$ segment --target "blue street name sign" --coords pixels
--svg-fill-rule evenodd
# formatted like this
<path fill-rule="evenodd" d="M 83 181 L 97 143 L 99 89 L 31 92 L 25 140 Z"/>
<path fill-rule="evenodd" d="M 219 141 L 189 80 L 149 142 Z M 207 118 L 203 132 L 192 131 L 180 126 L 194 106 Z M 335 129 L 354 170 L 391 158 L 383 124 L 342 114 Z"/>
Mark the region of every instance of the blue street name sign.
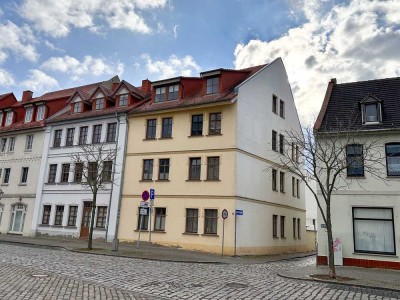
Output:
<path fill-rule="evenodd" d="M 155 198 L 155 189 L 150 189 L 150 200 L 154 200 Z"/>
<path fill-rule="evenodd" d="M 239 215 L 239 216 L 243 215 L 243 210 L 235 210 L 235 215 Z"/>

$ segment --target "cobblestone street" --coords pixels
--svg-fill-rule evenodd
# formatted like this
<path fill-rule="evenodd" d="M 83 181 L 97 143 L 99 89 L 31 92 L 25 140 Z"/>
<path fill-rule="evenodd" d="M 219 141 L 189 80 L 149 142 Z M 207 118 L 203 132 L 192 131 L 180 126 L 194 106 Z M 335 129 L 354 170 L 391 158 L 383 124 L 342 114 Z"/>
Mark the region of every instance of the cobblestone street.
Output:
<path fill-rule="evenodd" d="M 287 279 L 278 276 L 276 272 L 302 265 L 309 265 L 314 263 L 313 257 L 287 261 L 258 264 L 234 265 L 163 262 L 77 253 L 67 251 L 0 244 L 0 300 L 31 299 L 400 299 L 400 294 L 390 291 Z"/>

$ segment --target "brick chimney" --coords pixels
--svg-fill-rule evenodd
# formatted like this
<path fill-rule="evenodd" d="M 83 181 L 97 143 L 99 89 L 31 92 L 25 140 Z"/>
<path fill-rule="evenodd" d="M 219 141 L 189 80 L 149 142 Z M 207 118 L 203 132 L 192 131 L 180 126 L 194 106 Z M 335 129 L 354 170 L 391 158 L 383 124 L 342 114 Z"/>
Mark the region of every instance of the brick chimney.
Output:
<path fill-rule="evenodd" d="M 337 82 L 336 78 L 332 78 L 330 82 L 334 84 L 338 83 Z"/>
<path fill-rule="evenodd" d="M 31 100 L 33 95 L 33 92 L 29 90 L 25 90 L 27 91 L 23 91 L 22 98 L 22 102 L 25 102 Z"/>
<path fill-rule="evenodd" d="M 115 91 L 116 89 L 119 85 L 119 83 L 117 82 L 113 82 L 112 85 L 112 91 Z"/>
<path fill-rule="evenodd" d="M 147 79 L 143 80 L 142 79 L 142 83 L 141 90 L 145 93 L 150 93 L 151 91 L 151 81 Z"/>

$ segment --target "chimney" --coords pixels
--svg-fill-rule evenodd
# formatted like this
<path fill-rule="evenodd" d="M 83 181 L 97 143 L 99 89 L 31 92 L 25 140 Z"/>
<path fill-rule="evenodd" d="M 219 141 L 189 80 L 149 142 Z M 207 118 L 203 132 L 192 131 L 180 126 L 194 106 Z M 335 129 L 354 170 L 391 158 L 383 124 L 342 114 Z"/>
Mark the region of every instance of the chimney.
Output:
<path fill-rule="evenodd" d="M 337 82 L 336 78 L 332 78 L 330 82 L 334 84 L 338 83 Z"/>
<path fill-rule="evenodd" d="M 115 91 L 116 89 L 119 85 L 119 83 L 117 82 L 113 82 L 112 85 L 112 91 Z"/>
<path fill-rule="evenodd" d="M 27 91 L 23 91 L 22 98 L 22 102 L 25 102 L 31 100 L 33 95 L 33 92 L 29 90 L 25 90 Z"/>
<path fill-rule="evenodd" d="M 151 81 L 147 79 L 143 80 L 142 79 L 142 83 L 141 90 L 145 93 L 150 93 L 151 91 Z"/>

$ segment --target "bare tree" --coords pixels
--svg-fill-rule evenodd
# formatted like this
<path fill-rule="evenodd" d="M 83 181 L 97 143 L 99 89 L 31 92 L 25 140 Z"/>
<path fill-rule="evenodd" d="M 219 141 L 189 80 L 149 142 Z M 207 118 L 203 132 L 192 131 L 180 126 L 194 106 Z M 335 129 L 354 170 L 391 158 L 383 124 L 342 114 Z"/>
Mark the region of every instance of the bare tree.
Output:
<path fill-rule="evenodd" d="M 102 143 L 103 144 L 97 144 L 81 145 L 79 151 L 71 156 L 72 168 L 74 175 L 74 181 L 79 182 L 86 189 L 90 189 L 92 196 L 91 219 L 90 223 L 88 243 L 88 249 L 92 250 L 93 231 L 97 200 L 98 190 L 108 190 L 111 184 L 115 184 L 114 172 L 115 168 L 115 161 L 118 150 L 119 149 L 111 148 L 107 145 Z"/>
<path fill-rule="evenodd" d="M 337 127 L 333 130 L 321 130 L 316 133 L 311 126 L 302 128 L 302 132 L 293 130 L 285 132 L 284 141 L 279 143 L 277 159 L 283 168 L 299 177 L 306 186 L 312 193 L 316 201 L 323 220 L 326 225 L 328 240 L 328 255 L 329 277 L 337 278 L 334 262 L 334 251 L 331 213 L 332 197 L 337 191 L 348 188 L 354 183 L 362 187 L 362 180 L 366 174 L 383 181 L 382 170 L 383 163 L 382 146 L 380 139 L 353 126 Z M 311 184 L 314 179 L 320 192 L 313 191 Z"/>

